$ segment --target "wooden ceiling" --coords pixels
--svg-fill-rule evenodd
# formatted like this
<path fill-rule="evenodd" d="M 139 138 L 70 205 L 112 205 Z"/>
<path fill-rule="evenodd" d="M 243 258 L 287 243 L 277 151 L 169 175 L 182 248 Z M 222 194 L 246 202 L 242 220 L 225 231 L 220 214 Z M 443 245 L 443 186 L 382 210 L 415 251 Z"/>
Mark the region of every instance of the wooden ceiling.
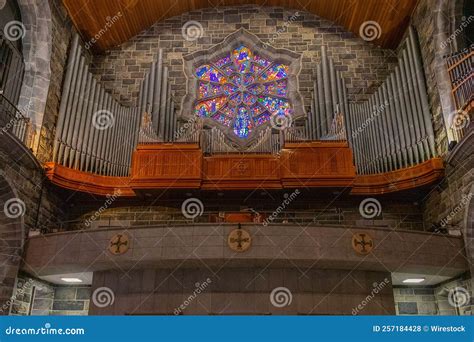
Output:
<path fill-rule="evenodd" d="M 122 44 L 156 22 L 190 11 L 205 8 L 211 8 L 251 4 L 262 6 L 275 6 L 295 10 L 306 11 L 330 20 L 344 27 L 357 35 L 362 24 L 367 21 L 375 21 L 380 25 L 381 31 L 380 37 L 372 42 L 386 48 L 395 48 L 401 39 L 418 0 L 62 0 L 75 25 L 82 34 L 86 41 L 91 39 L 100 31 L 105 29 L 107 21 L 119 12 L 123 15 L 102 34 L 94 46 L 100 51 L 104 51 L 114 46 Z"/>

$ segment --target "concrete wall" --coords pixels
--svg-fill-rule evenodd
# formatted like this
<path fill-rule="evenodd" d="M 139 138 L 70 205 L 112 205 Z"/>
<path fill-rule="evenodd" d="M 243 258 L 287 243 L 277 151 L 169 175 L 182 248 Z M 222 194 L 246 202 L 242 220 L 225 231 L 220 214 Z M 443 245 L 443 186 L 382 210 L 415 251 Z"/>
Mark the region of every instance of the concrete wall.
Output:
<path fill-rule="evenodd" d="M 308 270 L 303 276 L 298 269 L 258 268 L 244 268 L 215 269 L 133 270 L 127 274 L 117 271 L 94 272 L 93 291 L 103 291 L 103 287 L 108 288 L 109 297 L 114 299 L 103 303 L 98 307 L 91 303 L 90 315 L 124 315 L 156 314 L 211 315 L 225 314 L 294 315 L 298 314 L 309 315 L 327 315 L 344 314 L 349 315 L 360 305 L 360 314 L 394 314 L 394 305 L 391 284 L 378 285 L 391 277 L 387 272 L 373 272 L 330 270 Z M 284 286 L 285 295 L 279 299 L 273 291 Z M 373 294 L 374 284 L 381 289 L 368 301 L 367 296 Z"/>

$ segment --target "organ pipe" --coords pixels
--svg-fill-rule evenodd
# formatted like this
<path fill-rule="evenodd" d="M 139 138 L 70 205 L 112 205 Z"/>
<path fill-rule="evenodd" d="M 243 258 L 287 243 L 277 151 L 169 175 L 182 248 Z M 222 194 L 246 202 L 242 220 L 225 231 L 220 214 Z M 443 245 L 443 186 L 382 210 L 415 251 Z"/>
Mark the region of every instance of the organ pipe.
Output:
<path fill-rule="evenodd" d="M 321 61 L 316 67 L 316 73 L 313 88 L 311 106 L 311 110 L 308 114 L 308 119 L 306 125 L 306 131 L 305 135 L 308 139 L 313 140 L 323 139 L 327 140 L 332 138 L 336 139 L 331 132 L 332 127 L 338 114 L 342 113 L 344 118 L 345 132 L 348 132 L 347 127 L 350 126 L 347 119 L 349 108 L 347 98 L 347 93 L 344 80 L 340 72 L 336 68 L 332 59 L 327 56 L 326 47 L 321 46 Z M 350 142 L 352 138 L 346 135 Z"/>
<path fill-rule="evenodd" d="M 423 76 L 418 47 L 414 30 L 410 27 L 408 35 L 399 52 L 398 63 L 394 70 L 374 93 L 364 103 L 353 103 L 350 107 L 350 119 L 346 120 L 351 127 L 352 145 L 358 173 L 367 174 L 391 171 L 421 163 L 435 156 L 433 127 L 431 123 L 425 84 Z"/>
<path fill-rule="evenodd" d="M 136 107 L 131 108 L 123 106 L 108 93 L 94 77 L 90 71 L 77 35 L 74 35 L 70 49 L 59 110 L 58 122 L 53 147 L 53 161 L 62 165 L 79 170 L 98 174 L 118 176 L 128 174 L 131 155 L 137 143 L 140 123 L 140 111 Z M 139 108 L 144 108 L 148 105 L 144 92 L 148 83 L 148 76 L 140 87 L 141 91 L 138 103 Z"/>

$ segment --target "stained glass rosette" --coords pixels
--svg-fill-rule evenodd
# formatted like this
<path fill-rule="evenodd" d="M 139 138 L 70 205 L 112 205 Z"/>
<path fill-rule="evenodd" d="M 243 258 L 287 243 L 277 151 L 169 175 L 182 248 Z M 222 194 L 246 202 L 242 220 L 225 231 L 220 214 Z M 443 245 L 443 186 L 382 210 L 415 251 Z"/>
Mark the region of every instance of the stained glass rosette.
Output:
<path fill-rule="evenodd" d="M 269 121 L 272 115 L 284 115 L 289 117 L 292 113 L 291 104 L 287 97 L 288 75 L 289 66 L 272 61 L 257 54 L 243 44 L 226 55 L 206 64 L 196 68 L 195 75 L 198 80 L 198 90 L 197 101 L 195 105 L 195 112 L 197 116 L 209 118 L 231 129 L 238 138 L 246 139 L 253 130 Z"/>

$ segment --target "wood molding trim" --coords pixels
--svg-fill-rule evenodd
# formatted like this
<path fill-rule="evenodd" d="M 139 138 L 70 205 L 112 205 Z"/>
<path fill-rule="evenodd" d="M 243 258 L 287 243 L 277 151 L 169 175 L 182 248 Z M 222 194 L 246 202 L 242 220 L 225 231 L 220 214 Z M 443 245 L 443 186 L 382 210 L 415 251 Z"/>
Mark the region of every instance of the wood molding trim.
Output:
<path fill-rule="evenodd" d="M 125 197 L 137 196 L 130 186 L 130 177 L 115 177 L 98 175 L 73 169 L 63 166 L 53 162 L 47 162 L 45 166 L 46 175 L 52 183 L 61 187 L 76 191 L 105 196 L 110 195 Z"/>
<path fill-rule="evenodd" d="M 126 197 L 136 196 L 136 191 L 174 189 L 226 190 L 263 188 L 268 189 L 277 189 L 303 187 L 318 187 L 351 188 L 351 195 L 377 195 L 416 188 L 434 183 L 443 177 L 444 173 L 442 158 L 435 158 L 411 167 L 386 173 L 371 175 L 356 175 L 352 160 L 352 152 L 346 142 L 313 142 L 309 143 L 287 144 L 279 156 L 267 154 L 227 154 L 205 157 L 197 144 L 140 144 L 132 157 L 131 177 L 114 177 L 98 175 L 68 168 L 51 162 L 45 164 L 46 174 L 52 183 L 67 189 L 104 196 L 111 195 Z"/>
<path fill-rule="evenodd" d="M 415 188 L 430 184 L 435 182 L 442 178 L 444 174 L 444 166 L 441 158 L 433 158 L 429 160 L 414 166 L 390 172 L 371 175 L 358 175 L 355 180 L 351 193 L 354 195 L 375 195 L 388 193 Z"/>

